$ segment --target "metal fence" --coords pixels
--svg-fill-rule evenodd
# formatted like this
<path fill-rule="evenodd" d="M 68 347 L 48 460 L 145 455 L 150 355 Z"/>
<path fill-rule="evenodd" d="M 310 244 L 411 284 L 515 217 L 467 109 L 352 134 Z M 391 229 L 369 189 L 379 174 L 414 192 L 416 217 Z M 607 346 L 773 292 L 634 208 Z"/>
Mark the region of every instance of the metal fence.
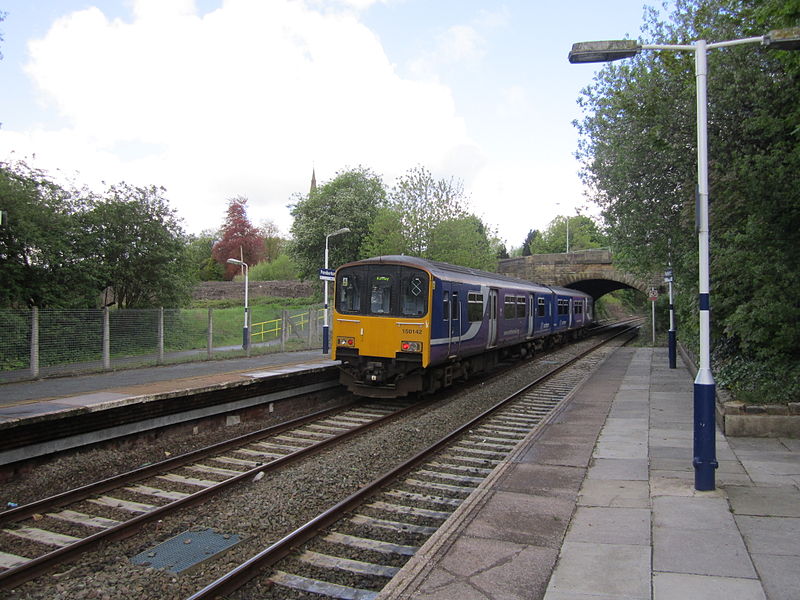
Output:
<path fill-rule="evenodd" d="M 248 346 L 244 342 L 244 320 L 242 311 L 232 314 L 230 309 L 207 309 L 43 310 L 0 310 L 0 383 L 54 375 L 101 371 L 127 367 L 135 367 L 270 352 L 322 348 L 323 309 L 319 307 L 278 311 L 251 307 Z"/>

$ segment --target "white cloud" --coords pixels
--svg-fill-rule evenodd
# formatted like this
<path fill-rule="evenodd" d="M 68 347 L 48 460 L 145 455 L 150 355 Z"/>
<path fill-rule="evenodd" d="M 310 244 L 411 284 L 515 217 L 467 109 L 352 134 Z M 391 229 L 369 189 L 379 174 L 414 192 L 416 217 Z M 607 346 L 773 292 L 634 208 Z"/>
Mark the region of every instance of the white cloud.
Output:
<path fill-rule="evenodd" d="M 18 155 L 36 152 L 41 167 L 78 170 L 87 182 L 99 180 L 165 185 L 171 202 L 192 232 L 222 224 L 227 199 L 240 193 L 250 199 L 250 218 L 255 222 L 271 218 L 286 232 L 291 222 L 286 207 L 292 193 L 307 191 L 312 163 L 323 181 L 342 168 L 362 164 L 384 175 L 388 183 L 414 164 L 472 168 L 482 160 L 455 109 L 450 90 L 439 83 L 402 79 L 394 70 L 375 35 L 351 13 L 332 10 L 318 11 L 301 2 L 286 0 L 227 0 L 220 9 L 198 17 L 190 0 L 134 0 L 132 21 L 112 20 L 94 7 L 59 18 L 44 38 L 31 43 L 27 71 L 39 90 L 42 104 L 56 108 L 68 126 L 57 131 L 0 132 L 0 156 L 14 149 Z M 480 45 L 465 31 L 451 37 L 453 52 L 466 56 Z"/>

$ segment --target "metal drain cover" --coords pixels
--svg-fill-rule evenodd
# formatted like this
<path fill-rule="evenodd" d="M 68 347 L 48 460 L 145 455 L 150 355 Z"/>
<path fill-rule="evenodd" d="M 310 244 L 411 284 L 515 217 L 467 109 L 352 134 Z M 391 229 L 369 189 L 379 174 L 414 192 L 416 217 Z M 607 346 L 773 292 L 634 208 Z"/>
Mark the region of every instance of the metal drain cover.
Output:
<path fill-rule="evenodd" d="M 240 541 L 240 537 L 234 534 L 218 533 L 210 529 L 198 531 L 186 531 L 150 549 L 136 555 L 130 560 L 134 564 L 167 570 L 174 573 L 179 573 L 214 556 L 219 553 L 228 549 Z"/>

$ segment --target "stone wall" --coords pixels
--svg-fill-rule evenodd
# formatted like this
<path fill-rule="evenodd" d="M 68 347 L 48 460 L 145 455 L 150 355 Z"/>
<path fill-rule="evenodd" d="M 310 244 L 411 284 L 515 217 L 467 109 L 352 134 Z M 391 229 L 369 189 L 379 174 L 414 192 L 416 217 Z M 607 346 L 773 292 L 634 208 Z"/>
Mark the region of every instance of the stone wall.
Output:
<path fill-rule="evenodd" d="M 289 298 L 308 297 L 313 295 L 315 291 L 315 285 L 311 282 L 291 281 L 249 281 L 249 297 L 282 297 Z M 244 300 L 244 286 L 243 282 L 227 281 L 202 282 L 195 287 L 192 293 L 193 300 Z"/>

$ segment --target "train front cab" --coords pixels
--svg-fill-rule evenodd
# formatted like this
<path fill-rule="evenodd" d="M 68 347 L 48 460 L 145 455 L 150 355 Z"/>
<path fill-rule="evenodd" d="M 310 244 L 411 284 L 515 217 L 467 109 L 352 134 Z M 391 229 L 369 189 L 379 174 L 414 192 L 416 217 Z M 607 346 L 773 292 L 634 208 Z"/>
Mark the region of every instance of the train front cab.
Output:
<path fill-rule="evenodd" d="M 406 265 L 376 262 L 342 266 L 337 272 L 334 293 L 333 320 L 333 359 L 341 361 L 341 381 L 355 394 L 371 397 L 396 397 L 421 388 L 421 370 L 430 363 L 431 299 L 432 289 L 430 273 L 422 269 Z"/>

